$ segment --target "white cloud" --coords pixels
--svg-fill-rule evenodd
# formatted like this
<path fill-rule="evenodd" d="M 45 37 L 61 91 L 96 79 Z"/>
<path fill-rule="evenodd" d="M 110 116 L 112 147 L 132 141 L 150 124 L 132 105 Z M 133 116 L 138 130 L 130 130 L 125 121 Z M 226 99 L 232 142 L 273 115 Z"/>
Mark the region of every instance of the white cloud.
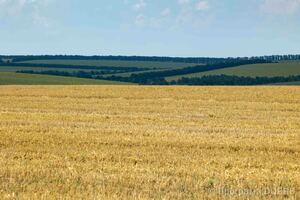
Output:
<path fill-rule="evenodd" d="M 141 13 L 136 16 L 135 19 L 135 25 L 139 27 L 154 28 L 161 28 L 170 20 L 169 16 L 171 15 L 171 9 L 169 8 L 164 8 L 166 9 L 162 10 L 160 14 L 156 16 L 147 16 Z"/>
<path fill-rule="evenodd" d="M 133 6 L 134 10 L 139 11 L 144 10 L 145 9 L 147 5 L 145 1 L 146 0 L 140 0 L 135 4 Z"/>
<path fill-rule="evenodd" d="M 13 17 L 15 18 L 19 18 L 21 20 L 25 19 L 29 19 L 34 24 L 45 26 L 49 26 L 50 24 L 50 19 L 49 19 L 45 16 L 44 15 L 44 11 L 48 8 L 49 4 L 53 2 L 55 0 L 0 0 L 0 19 L 9 19 Z"/>
<path fill-rule="evenodd" d="M 212 14 L 208 12 L 198 12 L 201 11 L 206 11 L 210 9 L 211 7 L 209 3 L 209 1 L 203 0 L 201 0 L 195 3 L 196 2 L 185 0 L 179 0 L 178 2 L 180 6 L 180 9 L 178 14 L 176 18 L 176 28 L 187 27 L 192 27 L 197 28 L 202 27 L 209 26 L 214 19 Z"/>
<path fill-rule="evenodd" d="M 186 24 L 192 21 L 193 21 L 194 15 L 193 9 L 190 7 L 185 7 L 184 9 L 183 7 L 177 17 L 176 21 L 177 25 L 181 25 Z"/>
<path fill-rule="evenodd" d="M 166 17 L 170 15 L 171 13 L 171 9 L 170 8 L 166 8 L 161 12 L 161 16 Z"/>
<path fill-rule="evenodd" d="M 135 20 L 135 24 L 138 26 L 145 26 L 146 24 L 146 17 L 142 14 L 140 14 L 136 16 Z"/>
<path fill-rule="evenodd" d="M 186 5 L 190 3 L 190 0 L 178 0 L 178 4 L 181 5 Z"/>
<path fill-rule="evenodd" d="M 261 6 L 261 10 L 266 13 L 268 14 L 285 15 L 292 15 L 296 13 L 300 8 L 300 0 L 264 0 L 262 5 Z"/>
<path fill-rule="evenodd" d="M 165 28 L 169 29 L 187 27 L 203 27 L 209 25 L 213 19 L 210 14 L 211 13 L 205 12 L 198 12 L 201 11 L 205 11 L 210 9 L 211 7 L 208 0 L 177 0 L 175 3 L 177 2 L 178 9 L 171 10 L 171 7 L 166 7 L 159 12 L 154 15 L 150 15 L 150 13 L 142 11 L 146 8 L 146 3 L 144 0 L 140 0 L 135 4 L 133 6 L 134 10 L 138 11 L 133 21 L 134 21 L 135 26 L 139 27 L 148 28 L 161 28 L 165 29 Z"/>
<path fill-rule="evenodd" d="M 46 7 L 51 1 L 52 0 L 0 0 L 0 18 L 4 18 L 7 19 L 13 17 L 18 17 L 22 18 L 25 16 L 30 16 L 34 23 L 46 25 L 48 22 L 46 23 L 47 19 L 42 14 L 42 9 Z"/>
<path fill-rule="evenodd" d="M 32 1 L 24 0 L 0 0 L 0 16 L 4 17 L 9 16 L 13 16 L 17 15 L 22 11 L 26 4 L 27 4 Z"/>
<path fill-rule="evenodd" d="M 210 7 L 208 2 L 206 1 L 199 1 L 195 6 L 196 10 L 200 11 L 204 11 L 209 9 Z"/>

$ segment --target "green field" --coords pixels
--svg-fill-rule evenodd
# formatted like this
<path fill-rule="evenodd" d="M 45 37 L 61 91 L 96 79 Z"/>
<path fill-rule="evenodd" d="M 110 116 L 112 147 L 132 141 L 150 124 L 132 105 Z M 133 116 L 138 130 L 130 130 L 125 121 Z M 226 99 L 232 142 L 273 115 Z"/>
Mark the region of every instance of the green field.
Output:
<path fill-rule="evenodd" d="M 127 84 L 129 85 L 131 83 L 126 83 L 110 81 L 100 80 L 88 79 L 78 78 L 68 77 L 54 76 L 44 75 L 28 74 L 24 74 L 12 72 L 0 72 L 0 85 L 120 85 Z"/>
<path fill-rule="evenodd" d="M 58 60 L 37 60 L 27 61 L 26 64 L 31 63 L 36 65 L 34 66 L 0 66 L 0 84 L 4 84 L 8 85 L 15 84 L 28 84 L 32 85 L 36 84 L 57 85 L 68 85 L 73 84 L 78 85 L 83 84 L 93 85 L 104 84 L 123 84 L 119 82 L 103 81 L 101 80 L 85 79 L 47 75 L 42 76 L 42 75 L 17 74 L 13 72 L 22 70 L 45 71 L 53 70 L 56 71 L 73 72 L 84 71 L 88 72 L 93 71 L 105 71 L 109 73 L 103 75 L 103 77 L 117 76 L 122 77 L 129 77 L 133 74 L 152 72 L 157 72 L 167 70 L 171 70 L 183 68 L 189 66 L 194 66 L 195 64 L 168 62 L 156 62 L 140 61 L 96 60 Z M 290 62 L 285 62 L 265 64 L 252 64 L 214 70 L 204 72 L 181 75 L 176 76 L 164 77 L 167 81 L 177 80 L 183 77 L 189 78 L 200 77 L 206 75 L 230 75 L 250 77 L 270 77 L 279 76 L 300 75 L 300 61 L 288 61 Z M 102 69 L 101 70 L 100 66 L 115 67 L 139 67 L 141 71 L 127 72 L 119 70 L 110 70 Z M 99 69 L 78 69 L 74 67 L 83 66 L 82 68 L 93 66 L 94 67 L 99 67 Z M 61 65 L 65 65 L 72 68 L 58 68 L 53 64 Z M 53 67 L 49 66 L 39 67 L 39 64 L 45 64 L 54 65 Z M 296 82 L 294 83 L 289 83 L 288 85 L 300 85 Z"/>
<path fill-rule="evenodd" d="M 122 67 L 129 67 L 148 68 L 154 68 L 163 69 L 177 67 L 183 67 L 199 65 L 199 64 L 186 63 L 166 62 L 160 62 L 140 61 L 132 61 L 104 60 L 35 60 L 31 61 L 27 61 L 22 63 L 46 64 L 54 64 L 71 65 L 75 65 L 96 66 L 101 66 Z"/>
<path fill-rule="evenodd" d="M 133 74 L 138 74 L 152 72 L 158 72 L 165 71 L 168 69 L 157 69 L 153 70 L 148 70 L 129 72 L 122 73 L 108 74 L 102 76 L 107 77 L 114 75 L 114 76 L 125 77 L 129 77 Z M 172 67 L 172 70 L 177 69 L 183 68 L 181 67 Z"/>
<path fill-rule="evenodd" d="M 88 72 L 93 71 L 106 71 L 103 69 L 85 69 L 67 68 L 62 68 L 44 67 L 29 67 L 17 66 L 19 67 L 13 66 L 0 66 L 0 72 L 14 72 L 22 70 L 26 70 L 41 71 L 50 71 L 48 70 L 57 71 L 73 72 L 78 71 L 84 71 Z"/>
<path fill-rule="evenodd" d="M 260 77 L 264 76 L 266 77 L 283 76 L 296 75 L 300 75 L 300 62 L 288 62 L 284 63 L 280 63 L 264 64 L 259 64 L 245 65 L 241 66 L 222 69 L 209 71 L 206 72 L 196 73 L 184 75 L 168 77 L 166 79 L 169 81 L 173 80 L 177 80 L 183 77 L 189 78 L 200 77 L 206 75 L 222 75 L 220 74 L 229 75 L 243 76 L 252 77 Z"/>

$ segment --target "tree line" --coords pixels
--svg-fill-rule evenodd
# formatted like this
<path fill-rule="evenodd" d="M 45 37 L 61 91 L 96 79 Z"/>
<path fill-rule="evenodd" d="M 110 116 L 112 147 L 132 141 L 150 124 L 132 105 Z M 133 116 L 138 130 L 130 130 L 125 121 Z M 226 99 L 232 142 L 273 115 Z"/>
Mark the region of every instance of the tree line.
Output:
<path fill-rule="evenodd" d="M 17 73 L 37 74 L 46 75 L 62 76 L 71 77 L 85 78 L 96 79 L 100 79 L 101 75 L 116 73 L 116 71 L 78 71 L 69 71 L 51 70 L 35 71 L 33 70 L 18 70 Z"/>
<path fill-rule="evenodd" d="M 23 55 L 19 56 L 15 55 L 8 56 L 0 55 L 0 60 L 5 59 L 11 59 L 15 62 L 19 62 L 33 60 L 57 60 L 55 59 L 64 60 L 105 60 L 128 61 L 141 61 L 164 62 L 171 62 L 186 63 L 211 64 L 229 62 L 235 61 L 252 60 L 260 60 L 275 61 L 275 62 L 283 60 L 300 60 L 300 54 L 296 55 L 277 55 L 263 56 L 241 57 L 229 57 L 225 58 L 203 57 L 172 57 L 150 56 L 115 56 L 111 55 L 105 56 L 92 56 L 70 55 L 35 55 L 37 56 L 31 55 Z"/>

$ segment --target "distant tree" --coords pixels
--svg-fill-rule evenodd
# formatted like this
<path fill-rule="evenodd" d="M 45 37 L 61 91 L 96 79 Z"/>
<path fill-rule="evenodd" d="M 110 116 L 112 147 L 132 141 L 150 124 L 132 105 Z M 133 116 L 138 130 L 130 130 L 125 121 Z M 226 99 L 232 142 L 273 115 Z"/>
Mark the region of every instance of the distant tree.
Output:
<path fill-rule="evenodd" d="M 276 55 L 264 56 L 242 57 L 233 58 L 231 57 L 225 58 L 203 57 L 169 57 L 147 56 L 111 56 L 113 55 L 105 56 L 91 56 L 69 55 L 51 55 L 29 56 L 31 55 L 25 56 L 0 56 L 4 58 L 13 58 L 15 62 L 18 62 L 32 60 L 52 60 L 56 59 L 65 60 L 93 60 L 107 60 L 130 61 L 141 61 L 164 62 L 170 62 L 189 63 L 208 64 L 212 64 L 228 62 L 248 60 L 265 60 L 271 62 L 277 62 L 283 60 L 300 60 L 300 54 L 296 55 Z"/>

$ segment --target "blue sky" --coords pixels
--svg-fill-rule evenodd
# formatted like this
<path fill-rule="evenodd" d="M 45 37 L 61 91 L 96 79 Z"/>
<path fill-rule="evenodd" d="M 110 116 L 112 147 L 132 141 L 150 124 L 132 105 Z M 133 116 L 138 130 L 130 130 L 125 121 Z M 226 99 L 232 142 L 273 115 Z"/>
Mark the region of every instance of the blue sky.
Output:
<path fill-rule="evenodd" d="M 209 56 L 213 57 L 242 56 L 279 54 L 300 54 L 300 0 L 156 0 L 14 0 L 0 0 L 0 54 L 71 54 L 94 55 L 146 55 L 169 56 Z"/>

